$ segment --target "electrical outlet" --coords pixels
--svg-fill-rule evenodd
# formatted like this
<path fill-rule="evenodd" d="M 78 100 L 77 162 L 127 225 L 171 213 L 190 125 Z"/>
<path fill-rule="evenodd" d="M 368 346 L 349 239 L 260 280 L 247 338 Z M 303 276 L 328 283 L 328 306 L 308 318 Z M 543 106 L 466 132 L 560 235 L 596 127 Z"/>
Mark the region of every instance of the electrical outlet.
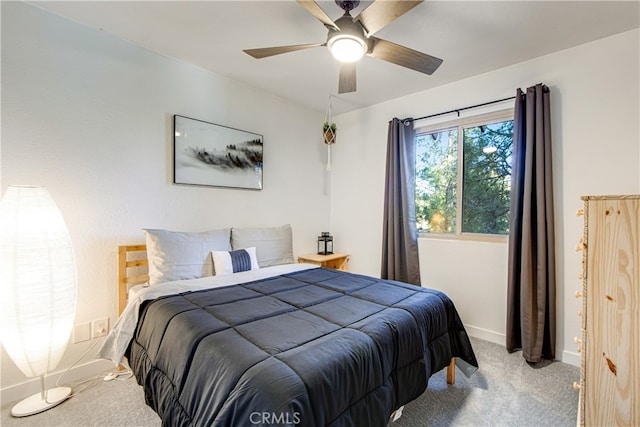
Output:
<path fill-rule="evenodd" d="M 92 338 L 96 338 L 108 335 L 109 329 L 109 318 L 104 318 L 102 319 L 96 319 L 91 322 Z"/>

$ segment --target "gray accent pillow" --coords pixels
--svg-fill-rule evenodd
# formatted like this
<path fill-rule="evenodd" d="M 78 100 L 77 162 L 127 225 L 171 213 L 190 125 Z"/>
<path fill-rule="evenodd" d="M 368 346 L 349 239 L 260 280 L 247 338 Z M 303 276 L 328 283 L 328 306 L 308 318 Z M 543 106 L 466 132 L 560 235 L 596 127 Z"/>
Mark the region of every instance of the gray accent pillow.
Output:
<path fill-rule="evenodd" d="M 214 275 L 213 263 L 210 255 L 212 251 L 226 251 L 231 250 L 230 239 L 230 229 L 224 229 L 201 232 L 180 232 L 157 229 L 143 229 L 146 235 L 147 255 L 149 263 L 149 279 L 150 285 L 176 280 L 190 279 Z"/>
<path fill-rule="evenodd" d="M 280 227 L 260 228 L 247 227 L 243 228 L 232 228 L 231 235 L 231 242 L 233 250 L 244 249 L 251 247 L 256 247 L 256 254 L 260 268 L 283 264 L 289 264 L 294 262 L 292 239 L 292 226 L 288 224 Z"/>

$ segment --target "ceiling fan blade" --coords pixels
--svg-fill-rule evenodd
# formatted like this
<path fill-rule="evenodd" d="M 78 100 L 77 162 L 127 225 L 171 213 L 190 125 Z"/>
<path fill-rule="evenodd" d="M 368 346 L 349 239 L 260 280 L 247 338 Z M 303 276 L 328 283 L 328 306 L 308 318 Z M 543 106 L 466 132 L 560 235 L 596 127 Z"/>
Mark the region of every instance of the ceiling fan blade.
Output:
<path fill-rule="evenodd" d="M 242 51 L 257 59 L 259 59 L 267 57 L 291 52 L 305 49 L 310 48 L 324 46 L 326 43 L 315 43 L 313 44 L 308 44 L 296 45 L 273 47 L 262 48 L 252 49 L 247 49 Z"/>
<path fill-rule="evenodd" d="M 360 22 L 365 29 L 368 36 L 375 33 L 422 2 L 424 0 L 377 0 L 372 3 L 357 16 L 353 19 Z"/>
<path fill-rule="evenodd" d="M 326 26 L 332 28 L 337 31 L 339 31 L 338 27 L 316 2 L 311 0 L 297 0 L 297 2 L 307 10 L 311 14 L 324 24 Z"/>
<path fill-rule="evenodd" d="M 375 41 L 371 51 L 368 55 L 373 57 L 424 73 L 430 75 L 442 64 L 443 60 L 439 58 L 429 55 L 420 52 L 385 40 L 371 37 L 369 39 Z"/>
<path fill-rule="evenodd" d="M 356 63 L 354 62 L 348 63 L 342 62 L 340 63 L 339 86 L 339 94 L 354 92 L 356 91 Z"/>

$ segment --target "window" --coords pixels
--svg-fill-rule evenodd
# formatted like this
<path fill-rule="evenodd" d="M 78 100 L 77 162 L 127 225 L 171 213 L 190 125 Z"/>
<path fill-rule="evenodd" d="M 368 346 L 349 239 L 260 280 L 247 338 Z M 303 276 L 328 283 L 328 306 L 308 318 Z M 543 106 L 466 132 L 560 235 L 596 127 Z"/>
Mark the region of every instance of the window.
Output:
<path fill-rule="evenodd" d="M 509 111 L 462 119 L 442 125 L 416 129 L 416 187 L 415 192 L 417 229 L 421 233 L 452 235 L 478 234 L 489 235 L 508 235 L 513 124 L 513 111 Z"/>

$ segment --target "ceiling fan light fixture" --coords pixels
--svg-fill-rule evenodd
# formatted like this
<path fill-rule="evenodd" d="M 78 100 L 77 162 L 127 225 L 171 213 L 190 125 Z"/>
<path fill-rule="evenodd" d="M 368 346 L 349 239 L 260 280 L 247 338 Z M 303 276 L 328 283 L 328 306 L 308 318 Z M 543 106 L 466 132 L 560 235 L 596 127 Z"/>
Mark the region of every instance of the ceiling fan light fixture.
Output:
<path fill-rule="evenodd" d="M 355 18 L 349 13 L 360 5 L 360 0 L 335 0 L 335 3 L 344 11 L 344 15 L 334 21 L 325 13 L 316 0 L 296 0 L 299 4 L 324 25 L 328 31 L 326 42 L 272 47 L 243 50 L 249 55 L 257 59 L 321 46 L 326 47 L 339 62 L 339 75 L 338 94 L 356 92 L 356 63 L 365 55 L 430 75 L 442 64 L 442 59 L 403 46 L 374 36 L 373 35 L 393 21 L 424 1 L 425 0 L 375 0 L 367 1 L 367 5 Z"/>
<path fill-rule="evenodd" d="M 341 62 L 357 62 L 364 56 L 367 51 L 367 45 L 365 41 L 355 36 L 343 34 L 339 34 L 329 40 L 327 45 L 334 58 Z"/>

